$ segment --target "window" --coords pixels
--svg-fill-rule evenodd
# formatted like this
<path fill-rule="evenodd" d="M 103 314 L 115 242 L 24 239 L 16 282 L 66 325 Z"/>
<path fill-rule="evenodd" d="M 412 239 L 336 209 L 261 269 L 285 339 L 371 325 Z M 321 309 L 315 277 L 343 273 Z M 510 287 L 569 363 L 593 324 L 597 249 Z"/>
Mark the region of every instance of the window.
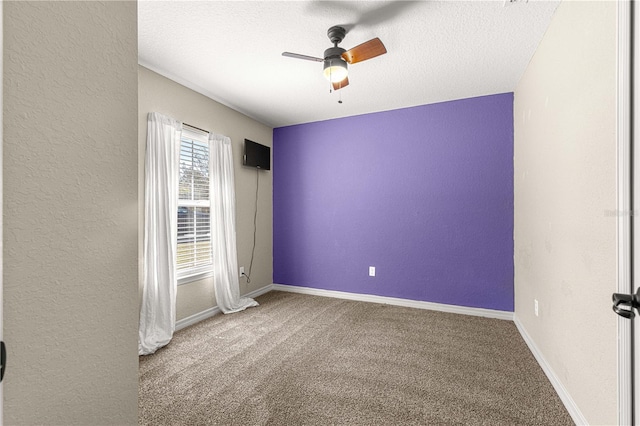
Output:
<path fill-rule="evenodd" d="M 206 275 L 211 273 L 212 257 L 210 215 L 209 180 L 209 146 L 206 134 L 194 131 L 183 129 L 180 148 L 179 189 L 177 219 L 177 274 L 179 284 L 199 279 Z"/>

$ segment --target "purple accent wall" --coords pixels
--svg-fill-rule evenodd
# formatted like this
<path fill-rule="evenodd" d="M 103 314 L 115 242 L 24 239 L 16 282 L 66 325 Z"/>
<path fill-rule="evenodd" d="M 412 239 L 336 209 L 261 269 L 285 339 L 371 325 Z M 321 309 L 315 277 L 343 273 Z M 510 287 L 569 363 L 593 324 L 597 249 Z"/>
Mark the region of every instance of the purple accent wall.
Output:
<path fill-rule="evenodd" d="M 508 311 L 513 310 L 513 93 L 507 93 L 273 129 L 273 249 L 275 283 Z M 376 266 L 376 277 L 368 277 L 368 266 Z"/>

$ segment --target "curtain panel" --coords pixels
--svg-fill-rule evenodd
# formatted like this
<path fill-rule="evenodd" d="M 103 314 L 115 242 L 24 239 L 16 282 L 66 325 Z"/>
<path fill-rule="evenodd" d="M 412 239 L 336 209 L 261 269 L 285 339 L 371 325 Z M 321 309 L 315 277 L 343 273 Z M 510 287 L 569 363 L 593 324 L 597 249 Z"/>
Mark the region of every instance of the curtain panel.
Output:
<path fill-rule="evenodd" d="M 143 286 L 139 328 L 139 356 L 153 353 L 159 348 L 169 343 L 175 329 L 176 285 L 176 260 L 177 240 L 176 242 L 179 156 L 182 123 L 159 113 L 148 113 L 147 139 L 145 161 L 145 212 L 143 262 Z"/>
<path fill-rule="evenodd" d="M 234 172 L 231 141 L 229 137 L 212 133 L 209 138 L 210 154 L 210 172 L 211 220 L 214 288 L 217 304 L 221 311 L 226 314 L 242 311 L 248 307 L 259 305 L 254 299 L 239 296 L 239 276 L 237 258 L 235 213 L 235 195 Z"/>

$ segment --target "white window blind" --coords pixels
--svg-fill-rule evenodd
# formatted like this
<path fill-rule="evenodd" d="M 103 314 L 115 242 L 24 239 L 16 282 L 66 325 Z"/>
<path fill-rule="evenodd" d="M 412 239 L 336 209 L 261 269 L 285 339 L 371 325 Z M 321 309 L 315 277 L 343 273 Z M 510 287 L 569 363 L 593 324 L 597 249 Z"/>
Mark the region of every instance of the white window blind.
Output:
<path fill-rule="evenodd" d="M 210 216 L 209 181 L 209 147 L 206 135 L 184 129 L 182 133 L 180 156 L 178 210 L 177 229 L 177 269 L 179 278 L 200 274 L 204 272 L 211 272 L 212 256 Z"/>

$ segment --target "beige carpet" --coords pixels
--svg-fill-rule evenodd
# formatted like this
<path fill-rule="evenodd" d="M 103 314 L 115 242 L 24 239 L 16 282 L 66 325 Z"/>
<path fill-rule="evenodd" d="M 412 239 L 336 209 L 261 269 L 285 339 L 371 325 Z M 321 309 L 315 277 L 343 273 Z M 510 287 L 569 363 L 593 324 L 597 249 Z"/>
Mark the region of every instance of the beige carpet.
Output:
<path fill-rule="evenodd" d="M 172 342 L 155 354 L 140 358 L 139 423 L 145 425 L 300 425 L 495 424 L 569 425 L 573 422 L 512 322 L 392 306 L 280 292 L 270 292 L 258 298 L 261 306 L 233 315 L 219 315 L 176 333 Z"/>

